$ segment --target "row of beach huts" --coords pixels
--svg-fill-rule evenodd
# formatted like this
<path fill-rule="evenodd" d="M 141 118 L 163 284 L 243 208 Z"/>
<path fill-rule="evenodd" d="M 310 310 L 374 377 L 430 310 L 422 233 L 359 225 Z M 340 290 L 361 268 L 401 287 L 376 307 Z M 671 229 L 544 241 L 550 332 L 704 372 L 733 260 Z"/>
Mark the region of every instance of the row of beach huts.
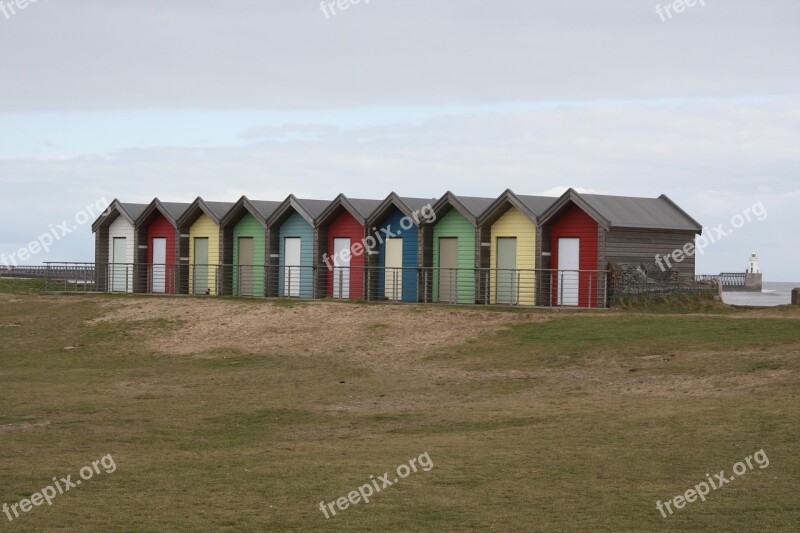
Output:
<path fill-rule="evenodd" d="M 256 201 L 243 196 L 236 203 L 209 201 L 199 198 L 191 203 L 153 201 L 148 204 L 115 202 L 93 223 L 97 285 L 108 292 L 136 292 L 162 294 L 194 294 L 367 300 L 601 307 L 606 303 L 607 266 L 611 263 L 652 263 L 656 255 L 667 256 L 694 240 L 703 227 L 665 195 L 653 198 L 584 194 L 571 189 L 559 197 L 519 195 L 508 189 L 497 198 L 459 196 L 450 192 L 437 199 L 401 197 L 393 192 L 383 200 L 350 198 L 342 194 L 332 200 L 301 199 L 291 195 L 283 201 Z M 696 270 L 693 255 L 671 266 L 682 277 L 693 279 Z"/>

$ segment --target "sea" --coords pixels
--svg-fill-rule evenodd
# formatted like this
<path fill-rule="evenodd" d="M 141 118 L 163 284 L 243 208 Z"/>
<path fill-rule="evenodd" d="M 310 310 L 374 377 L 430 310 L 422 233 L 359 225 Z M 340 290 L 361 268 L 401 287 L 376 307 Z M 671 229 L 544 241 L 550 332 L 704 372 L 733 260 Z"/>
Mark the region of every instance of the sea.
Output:
<path fill-rule="evenodd" d="M 800 288 L 800 282 L 764 282 L 761 293 L 753 292 L 723 292 L 723 301 L 728 304 L 747 306 L 764 306 L 769 307 L 781 305 L 786 305 L 791 303 L 791 292 L 793 288 Z"/>

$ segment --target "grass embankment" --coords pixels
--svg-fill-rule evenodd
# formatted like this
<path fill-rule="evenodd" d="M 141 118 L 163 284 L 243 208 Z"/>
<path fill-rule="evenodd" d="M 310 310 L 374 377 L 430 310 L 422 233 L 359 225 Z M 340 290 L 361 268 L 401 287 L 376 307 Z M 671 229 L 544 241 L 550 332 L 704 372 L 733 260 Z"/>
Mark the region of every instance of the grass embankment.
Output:
<path fill-rule="evenodd" d="M 111 452 L 118 471 L 100 475 L 11 523 L 0 513 L 3 530 L 161 531 L 166 530 L 298 530 L 527 531 L 794 530 L 800 518 L 796 487 L 800 468 L 800 312 L 792 310 L 661 316 L 651 313 L 494 313 L 486 310 L 314 303 L 299 306 L 192 298 L 0 295 L 0 502 L 14 503 L 46 485 Z M 654 502 L 671 498 L 763 447 L 770 462 L 664 520 Z M 419 472 L 327 521 L 319 510 L 320 500 L 331 501 L 422 453 L 429 452 L 435 468 Z"/>

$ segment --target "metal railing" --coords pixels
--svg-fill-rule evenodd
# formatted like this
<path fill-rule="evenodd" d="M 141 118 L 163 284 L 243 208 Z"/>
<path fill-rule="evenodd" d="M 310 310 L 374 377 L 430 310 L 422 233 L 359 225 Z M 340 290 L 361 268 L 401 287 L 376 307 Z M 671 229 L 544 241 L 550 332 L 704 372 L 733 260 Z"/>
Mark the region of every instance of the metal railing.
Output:
<path fill-rule="evenodd" d="M 402 303 L 478 304 L 487 305 L 601 308 L 608 306 L 608 273 L 604 271 L 586 271 L 531 269 L 484 269 L 389 267 L 337 267 L 294 265 L 204 265 L 124 264 L 48 263 L 42 273 L 47 291 L 163 294 L 312 299 L 324 298 Z"/>

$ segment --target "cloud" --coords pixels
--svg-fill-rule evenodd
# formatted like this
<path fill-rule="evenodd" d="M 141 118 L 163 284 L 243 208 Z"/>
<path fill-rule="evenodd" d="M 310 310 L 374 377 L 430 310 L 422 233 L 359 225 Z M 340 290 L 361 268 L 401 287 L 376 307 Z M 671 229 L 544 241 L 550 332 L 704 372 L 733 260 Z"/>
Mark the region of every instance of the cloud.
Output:
<path fill-rule="evenodd" d="M 0 99 L 0 112 L 117 110 L 122 109 L 327 109 L 377 105 L 432 105 L 535 100 L 753 95 L 800 92 L 796 59 L 800 4 L 794 0 L 727 0 L 688 10 L 664 24 L 654 12 L 655 3 L 632 0 L 577 0 L 570 2 L 443 0 L 373 1 L 326 20 L 315 0 L 268 2 L 248 0 L 228 4 L 213 0 L 70 1 L 41 3 L 1 22 L 0 47 L 5 51 L 0 83 L 7 97 Z"/>
<path fill-rule="evenodd" d="M 19 221 L 4 231 L 0 252 L 33 238 L 50 223 L 56 223 L 101 196 L 145 203 L 157 196 L 163 200 L 190 201 L 199 195 L 207 199 L 232 201 L 245 194 L 252 199 L 282 200 L 289 194 L 330 200 L 341 191 L 352 196 L 382 198 L 392 190 L 406 196 L 439 197 L 448 189 L 466 195 L 495 197 L 508 187 L 521 194 L 560 194 L 569 186 L 588 192 L 642 196 L 668 195 L 708 227 L 725 221 L 760 199 L 768 209 L 769 219 L 746 227 L 700 259 L 701 271 L 727 270 L 753 250 L 760 252 L 767 275 L 789 278 L 800 254 L 796 247 L 785 247 L 785 228 L 798 227 L 796 175 L 800 164 L 800 118 L 797 99 L 782 99 L 767 103 L 712 103 L 677 106 L 627 105 L 548 109 L 480 115 L 451 115 L 433 118 L 418 125 L 388 125 L 346 129 L 291 126 L 268 128 L 253 124 L 251 131 L 268 133 L 237 146 L 148 148 L 62 159 L 23 158 L 0 160 L 0 183 L 7 192 L 0 200 L 5 219 Z M 91 259 L 92 243 L 87 231 L 58 259 Z M 315 130 L 316 137 L 287 140 L 285 134 Z"/>

